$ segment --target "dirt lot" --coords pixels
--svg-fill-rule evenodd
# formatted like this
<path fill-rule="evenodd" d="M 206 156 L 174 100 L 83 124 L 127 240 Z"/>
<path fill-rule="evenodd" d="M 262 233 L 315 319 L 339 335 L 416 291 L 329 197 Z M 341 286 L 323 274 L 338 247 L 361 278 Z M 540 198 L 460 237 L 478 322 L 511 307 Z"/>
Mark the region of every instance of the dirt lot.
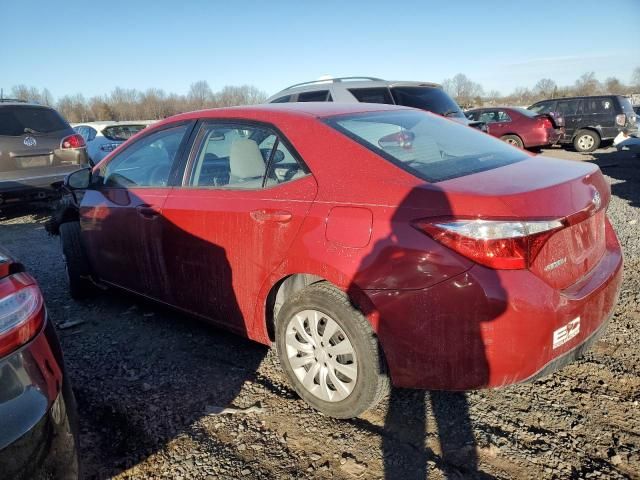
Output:
<path fill-rule="evenodd" d="M 625 281 L 619 304 L 606 336 L 580 361 L 551 376 L 531 384 L 465 394 L 395 391 L 391 400 L 361 418 L 349 421 L 332 420 L 312 411 L 298 399 L 279 370 L 274 352 L 176 313 L 114 291 L 106 291 L 90 301 L 74 302 L 68 296 L 58 240 L 47 236 L 43 226 L 49 211 L 43 206 L 11 212 L 0 223 L 0 243 L 22 259 L 44 289 L 51 318 L 58 325 L 81 416 L 81 456 L 86 478 L 381 478 L 500 478 L 562 479 L 571 478 L 640 478 L 640 239 L 640 159 L 608 148 L 586 156 L 554 149 L 547 154 L 580 161 L 596 161 L 610 179 L 614 196 L 609 212 L 626 253 Z M 207 414 L 217 407 L 251 408 L 225 415 Z"/>

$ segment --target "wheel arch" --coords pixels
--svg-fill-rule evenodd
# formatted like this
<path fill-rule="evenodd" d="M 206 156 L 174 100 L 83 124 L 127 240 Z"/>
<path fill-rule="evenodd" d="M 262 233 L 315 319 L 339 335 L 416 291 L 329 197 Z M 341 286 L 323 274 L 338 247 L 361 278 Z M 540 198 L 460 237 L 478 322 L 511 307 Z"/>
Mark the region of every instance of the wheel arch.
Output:
<path fill-rule="evenodd" d="M 577 136 L 578 132 L 585 130 L 591 131 L 595 132 L 599 137 L 601 141 L 603 137 L 602 129 L 600 127 L 590 125 L 592 126 L 586 126 L 577 128 L 574 132 L 572 137 L 571 138 L 571 142 L 573 142 Z"/>

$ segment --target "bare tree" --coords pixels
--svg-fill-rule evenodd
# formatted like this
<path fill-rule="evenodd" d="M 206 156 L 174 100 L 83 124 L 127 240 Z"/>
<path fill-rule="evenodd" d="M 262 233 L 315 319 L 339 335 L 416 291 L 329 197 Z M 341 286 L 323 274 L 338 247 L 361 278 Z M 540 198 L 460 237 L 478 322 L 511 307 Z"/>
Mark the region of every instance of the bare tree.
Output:
<path fill-rule="evenodd" d="M 537 82 L 533 89 L 535 93 L 541 97 L 546 98 L 553 98 L 555 93 L 557 89 L 557 84 L 551 79 L 547 78 L 543 78 Z"/>
<path fill-rule="evenodd" d="M 261 103 L 266 100 L 266 94 L 253 86 L 245 85 L 240 86 L 226 86 L 219 92 L 215 95 L 217 106 L 226 107 L 224 106 L 247 105 Z"/>
<path fill-rule="evenodd" d="M 597 93 L 601 90 L 600 82 L 596 78 L 594 72 L 587 72 L 580 77 L 575 83 L 575 95 L 593 95 Z"/>
<path fill-rule="evenodd" d="M 623 85 L 619 79 L 615 77 L 610 77 L 605 80 L 604 85 L 604 93 L 617 94 L 626 94 L 628 89 L 625 85 Z"/>
<path fill-rule="evenodd" d="M 455 98 L 458 103 L 465 106 L 473 104 L 477 97 L 481 97 L 483 94 L 483 89 L 481 85 L 470 80 L 466 75 L 459 73 L 451 79 L 445 79 L 442 84 L 445 91 Z"/>
<path fill-rule="evenodd" d="M 191 104 L 193 109 L 201 109 L 213 106 L 214 96 L 212 91 L 207 81 L 201 80 L 191 84 L 187 97 L 187 99 Z"/>
<path fill-rule="evenodd" d="M 631 81 L 631 85 L 637 89 L 640 89 L 640 66 L 634 69 L 632 74 Z"/>

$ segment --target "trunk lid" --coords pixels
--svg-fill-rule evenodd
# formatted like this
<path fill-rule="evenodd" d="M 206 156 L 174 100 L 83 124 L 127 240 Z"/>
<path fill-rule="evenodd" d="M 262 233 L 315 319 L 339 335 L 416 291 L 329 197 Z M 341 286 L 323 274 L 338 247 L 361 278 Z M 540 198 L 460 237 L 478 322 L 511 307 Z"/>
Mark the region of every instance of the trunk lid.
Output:
<path fill-rule="evenodd" d="M 598 167 L 593 164 L 535 157 L 517 163 L 487 171 L 438 183 L 433 185 L 445 192 L 450 210 L 455 217 L 489 219 L 540 220 L 562 219 L 565 226 L 550 236 L 530 266 L 530 270 L 555 288 L 563 289 L 578 281 L 592 270 L 602 257 L 605 250 L 606 209 L 610 199 L 610 189 Z"/>

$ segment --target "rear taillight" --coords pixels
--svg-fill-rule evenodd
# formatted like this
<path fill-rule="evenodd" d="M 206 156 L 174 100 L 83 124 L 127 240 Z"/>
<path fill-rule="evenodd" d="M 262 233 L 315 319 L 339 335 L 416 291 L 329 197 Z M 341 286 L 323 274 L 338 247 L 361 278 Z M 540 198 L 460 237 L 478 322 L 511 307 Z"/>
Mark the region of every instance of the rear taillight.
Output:
<path fill-rule="evenodd" d="M 64 138 L 61 142 L 61 149 L 68 149 L 81 148 L 86 146 L 85 140 L 80 134 L 74 134 Z"/>
<path fill-rule="evenodd" d="M 540 119 L 541 123 L 541 126 L 544 128 L 553 128 L 553 124 L 549 118 L 548 118 L 545 117 Z"/>
<path fill-rule="evenodd" d="M 24 286 L 19 282 L 14 282 L 10 276 L 0 282 L 0 291 L 11 289 L 12 293 L 0 297 L 0 358 L 12 352 L 32 339 L 39 331 L 44 321 L 44 317 L 42 313 L 43 301 L 39 288 L 33 284 Z"/>
<path fill-rule="evenodd" d="M 413 223 L 417 228 L 427 234 L 435 240 L 477 263 L 496 269 L 504 269 L 508 270 L 528 268 L 551 235 L 564 227 L 564 222 L 560 220 L 530 221 L 528 222 L 472 219 L 468 220 L 436 221 L 423 220 Z"/>
<path fill-rule="evenodd" d="M 626 114 L 620 114 L 616 115 L 615 123 L 619 126 L 625 126 L 626 122 L 627 119 Z"/>

